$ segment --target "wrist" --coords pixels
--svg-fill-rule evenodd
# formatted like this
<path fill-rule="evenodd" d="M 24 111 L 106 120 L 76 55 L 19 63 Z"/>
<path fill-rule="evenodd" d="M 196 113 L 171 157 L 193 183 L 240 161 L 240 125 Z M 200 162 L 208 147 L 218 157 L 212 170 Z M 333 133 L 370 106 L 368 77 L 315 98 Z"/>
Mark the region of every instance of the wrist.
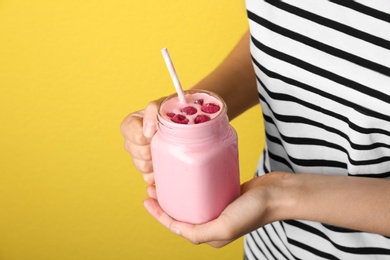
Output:
<path fill-rule="evenodd" d="M 286 172 L 273 172 L 265 175 L 267 185 L 266 185 L 269 196 L 267 203 L 268 213 L 268 223 L 276 221 L 298 218 L 297 210 L 299 202 L 300 186 L 299 178 L 294 174 Z"/>

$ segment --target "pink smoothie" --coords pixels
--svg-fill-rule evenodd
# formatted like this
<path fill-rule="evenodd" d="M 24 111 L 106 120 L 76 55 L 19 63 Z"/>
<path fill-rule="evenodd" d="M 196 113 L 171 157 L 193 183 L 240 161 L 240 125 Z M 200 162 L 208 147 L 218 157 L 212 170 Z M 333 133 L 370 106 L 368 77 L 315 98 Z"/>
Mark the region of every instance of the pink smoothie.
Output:
<path fill-rule="evenodd" d="M 184 124 L 196 124 L 205 122 L 210 120 L 218 116 L 221 111 L 222 103 L 219 99 L 215 98 L 215 97 L 205 93 L 195 93 L 191 94 L 185 94 L 186 103 L 184 104 L 179 102 L 179 100 L 177 96 L 171 98 L 165 102 L 161 108 L 161 114 L 164 119 L 177 123 Z"/>
<path fill-rule="evenodd" d="M 240 188 L 237 139 L 236 131 L 230 126 L 226 113 L 226 106 L 220 97 L 212 93 L 200 91 L 186 91 L 186 104 L 181 104 L 175 95 L 169 97 L 162 103 L 159 114 L 159 125 L 157 133 L 152 139 L 151 148 L 158 200 L 161 206 L 169 215 L 178 220 L 196 224 L 207 222 L 219 216 L 226 207 L 240 195 Z M 196 121 L 197 116 L 204 119 Z M 177 115 L 183 120 L 176 120 Z"/>

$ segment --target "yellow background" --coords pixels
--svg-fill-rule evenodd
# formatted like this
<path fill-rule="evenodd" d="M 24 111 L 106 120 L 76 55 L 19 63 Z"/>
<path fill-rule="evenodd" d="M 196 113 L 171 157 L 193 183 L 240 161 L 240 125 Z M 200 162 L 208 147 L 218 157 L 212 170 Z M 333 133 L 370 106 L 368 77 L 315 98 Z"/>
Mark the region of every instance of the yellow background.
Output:
<path fill-rule="evenodd" d="M 120 121 L 129 113 L 142 108 L 151 100 L 172 93 L 174 89 L 160 52 L 163 47 L 168 48 L 184 88 L 189 88 L 216 66 L 232 48 L 247 27 L 244 1 L 203 0 L 191 1 L 112 0 L 108 1 L 84 0 L 52 1 L 0 0 L 0 235 L 0 260 L 91 259 L 96 260 L 135 259 L 241 259 L 243 240 L 239 240 L 221 249 L 215 249 L 205 245 L 196 246 L 173 234 L 157 223 L 142 207 L 146 185 L 132 164 L 130 156 L 123 150 L 123 139 L 119 130 Z M 242 182 L 252 177 L 261 150 L 263 131 L 260 122 L 261 110 L 258 106 L 232 122 L 239 135 Z"/>

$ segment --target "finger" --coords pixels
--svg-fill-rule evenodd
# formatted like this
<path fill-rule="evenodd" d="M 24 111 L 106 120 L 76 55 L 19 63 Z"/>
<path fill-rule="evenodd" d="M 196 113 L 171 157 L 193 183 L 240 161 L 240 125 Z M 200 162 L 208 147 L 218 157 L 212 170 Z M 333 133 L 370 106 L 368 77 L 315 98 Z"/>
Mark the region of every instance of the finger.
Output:
<path fill-rule="evenodd" d="M 144 181 L 149 185 L 154 185 L 155 181 L 154 174 L 152 173 L 145 173 L 147 174 L 143 174 Z"/>
<path fill-rule="evenodd" d="M 164 226 L 173 232 L 179 235 L 180 235 L 180 230 L 175 227 L 174 223 L 177 222 L 166 213 L 164 212 L 158 203 L 156 199 L 151 198 L 147 198 L 149 199 L 144 200 L 144 206 L 151 215 L 159 222 Z"/>
<path fill-rule="evenodd" d="M 143 123 L 143 133 L 145 137 L 150 138 L 153 136 L 157 129 L 157 117 L 159 106 L 162 101 L 165 98 L 161 98 L 161 99 L 155 101 L 148 104 L 144 112 Z"/>
<path fill-rule="evenodd" d="M 157 200 L 156 187 L 153 185 L 149 186 L 147 188 L 147 193 L 149 197 Z"/>
<path fill-rule="evenodd" d="M 145 112 L 141 111 L 139 111 L 128 115 L 122 122 L 120 128 L 120 130 L 125 139 L 126 140 L 133 143 L 140 145 L 145 145 L 150 143 L 150 139 L 144 136 L 143 131 L 143 119 L 141 116 Z"/>
<path fill-rule="evenodd" d="M 206 243 L 215 247 L 220 247 L 229 243 L 234 240 L 230 238 L 230 235 L 226 231 L 226 225 L 224 225 L 224 218 L 223 216 L 203 224 L 195 225 L 175 221 L 171 223 L 170 229 L 180 233 L 180 235 L 184 237 L 194 244 L 199 244 Z"/>
<path fill-rule="evenodd" d="M 141 110 L 137 111 L 133 113 L 132 112 L 132 116 L 142 118 L 144 117 L 144 110 Z"/>
<path fill-rule="evenodd" d="M 168 229 L 173 232 L 177 234 L 182 236 L 194 244 L 208 243 L 213 246 L 218 247 L 225 245 L 233 240 L 232 239 L 225 237 L 224 227 L 222 217 L 221 219 L 217 219 L 207 223 L 199 225 L 195 225 L 187 223 L 177 221 L 168 215 L 160 206 L 158 202 L 155 197 L 156 196 L 154 187 L 148 187 L 148 193 L 150 197 L 144 201 L 144 205 L 148 212 L 159 222 Z"/>
<path fill-rule="evenodd" d="M 124 146 L 126 151 L 128 151 L 134 159 L 135 158 L 141 160 L 147 160 L 147 161 L 152 159 L 151 151 L 150 149 L 150 145 L 139 145 L 130 141 L 131 140 L 125 140 Z"/>
<path fill-rule="evenodd" d="M 133 163 L 135 167 L 136 167 L 139 172 L 146 174 L 151 173 L 153 172 L 153 168 L 152 161 L 150 160 L 147 161 L 145 160 L 134 158 L 133 159 Z"/>

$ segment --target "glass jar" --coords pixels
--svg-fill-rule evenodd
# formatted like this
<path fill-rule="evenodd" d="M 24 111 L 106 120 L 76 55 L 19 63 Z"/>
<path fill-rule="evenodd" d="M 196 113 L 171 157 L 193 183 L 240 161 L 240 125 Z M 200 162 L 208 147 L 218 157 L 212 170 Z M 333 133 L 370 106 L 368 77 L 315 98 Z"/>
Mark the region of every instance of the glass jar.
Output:
<path fill-rule="evenodd" d="M 171 121 L 162 113 L 162 109 L 167 102 L 172 99 L 178 99 L 176 94 L 169 96 L 161 103 L 158 116 L 158 129 L 151 142 L 151 149 L 157 196 L 160 206 L 172 217 L 177 220 L 194 224 L 207 222 L 218 217 L 225 208 L 240 195 L 240 186 L 237 133 L 229 123 L 226 105 L 218 95 L 207 91 L 199 90 L 185 90 L 186 100 L 191 99 L 191 94 L 205 95 L 205 97 L 215 99 L 221 107 L 218 115 L 207 122 L 196 124 L 179 124 Z"/>

